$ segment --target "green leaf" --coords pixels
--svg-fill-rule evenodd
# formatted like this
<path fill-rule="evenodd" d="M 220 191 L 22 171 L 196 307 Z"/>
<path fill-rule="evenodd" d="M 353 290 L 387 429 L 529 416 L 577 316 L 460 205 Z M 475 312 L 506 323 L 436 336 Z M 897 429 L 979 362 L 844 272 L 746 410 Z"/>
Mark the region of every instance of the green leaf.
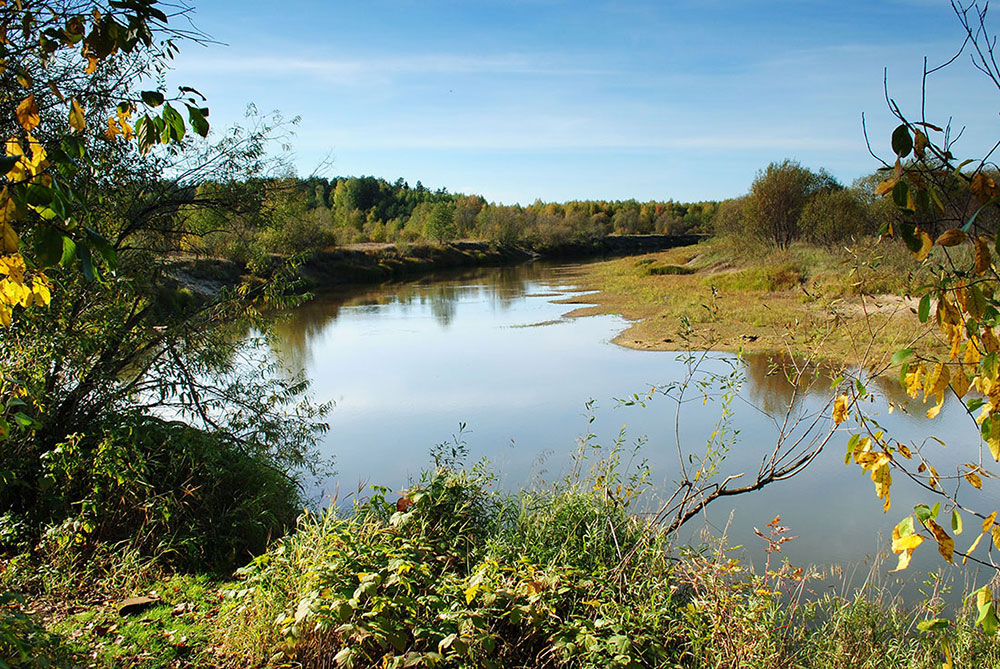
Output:
<path fill-rule="evenodd" d="M 958 509 L 953 509 L 952 512 L 951 524 L 953 531 L 956 535 L 962 534 L 963 528 L 963 523 L 962 519 L 957 510 Z"/>
<path fill-rule="evenodd" d="M 209 129 L 209 123 L 206 119 L 208 112 L 208 108 L 200 108 L 190 105 L 185 105 L 188 110 L 191 127 L 197 134 L 203 138 L 207 136 Z"/>
<path fill-rule="evenodd" d="M 62 236 L 62 255 L 59 263 L 64 267 L 70 266 L 73 262 L 76 255 L 76 244 L 74 240 L 68 236 Z"/>
<path fill-rule="evenodd" d="M 74 136 L 67 136 L 62 141 L 61 146 L 64 152 L 70 157 L 77 159 L 82 159 L 86 152 L 85 144 L 81 137 Z"/>
<path fill-rule="evenodd" d="M 989 636 L 994 636 L 1000 624 L 996 611 L 996 605 L 993 600 L 992 593 L 988 585 L 976 591 L 978 614 L 976 624 L 982 626 L 985 633 Z"/>
<path fill-rule="evenodd" d="M 900 179 L 893 188 L 892 193 L 893 200 L 897 207 L 903 209 L 907 209 L 909 189 L 908 183 L 904 180 Z M 920 248 L 914 249 L 910 240 L 914 238 L 912 233 L 914 226 L 911 224 L 901 224 L 899 227 L 908 246 L 914 251 Z"/>
<path fill-rule="evenodd" d="M 908 348 L 897 351 L 893 356 L 890 363 L 894 366 L 899 365 L 908 360 L 914 353 L 913 349 Z"/>
<path fill-rule="evenodd" d="M 53 228 L 48 226 L 41 226 L 35 237 L 35 241 L 34 245 L 36 260 L 40 267 L 44 268 L 56 265 L 61 261 L 63 254 L 63 235 Z"/>
<path fill-rule="evenodd" d="M 985 400 L 981 398 L 972 398 L 965 403 L 969 411 L 975 411 L 983 406 L 985 402 Z"/>
<path fill-rule="evenodd" d="M 921 323 L 926 323 L 929 319 L 931 303 L 930 298 L 930 294 L 925 294 L 920 300 L 918 308 L 918 317 Z"/>
<path fill-rule="evenodd" d="M 93 263 L 89 247 L 84 244 L 78 244 L 76 247 L 76 256 L 80 261 L 82 271 L 86 280 L 92 282 L 96 280 L 98 276 Z"/>
<path fill-rule="evenodd" d="M 143 91 L 141 94 L 141 98 L 144 104 L 151 107 L 158 107 L 164 103 L 164 97 L 162 93 L 158 91 Z"/>
<path fill-rule="evenodd" d="M 998 369 L 998 358 L 996 352 L 992 352 L 981 358 L 979 365 L 979 370 L 982 375 L 986 376 L 991 380 L 996 378 Z"/>
<path fill-rule="evenodd" d="M 925 632 L 947 630 L 951 625 L 951 621 L 945 618 L 935 618 L 928 620 L 922 621 L 917 624 L 918 629 Z"/>
<path fill-rule="evenodd" d="M 918 519 L 922 524 L 926 524 L 927 521 L 934 518 L 936 514 L 931 512 L 933 511 L 924 504 L 919 504 L 914 507 L 914 511 Z"/>
<path fill-rule="evenodd" d="M 107 239 L 89 227 L 82 228 L 88 240 L 99 252 L 112 271 L 117 268 L 117 255 L 114 249 Z"/>
<path fill-rule="evenodd" d="M 179 142 L 183 139 L 186 130 L 184 121 L 180 114 L 168 103 L 165 106 L 162 115 L 165 124 L 171 128 L 171 133 L 174 140 Z"/>
<path fill-rule="evenodd" d="M 25 203 L 32 207 L 47 207 L 53 202 L 53 193 L 51 189 L 40 184 L 30 184 L 27 188 L 25 194 Z"/>
<path fill-rule="evenodd" d="M 909 130 L 906 124 L 901 124 L 893 131 L 891 141 L 892 148 L 895 154 L 900 158 L 905 158 L 912 151 L 913 145 L 913 140 Z"/>
<path fill-rule="evenodd" d="M 19 159 L 17 156 L 2 156 L 0 159 L 0 174 L 5 174 L 11 170 L 17 163 Z"/>
<path fill-rule="evenodd" d="M 151 118 L 146 114 L 137 121 L 135 128 L 135 132 L 139 149 L 143 153 L 148 152 L 154 145 L 158 143 L 157 129 Z"/>
<path fill-rule="evenodd" d="M 14 414 L 14 420 L 22 427 L 31 427 L 35 422 L 31 417 L 26 414 L 22 412 L 18 412 Z"/>

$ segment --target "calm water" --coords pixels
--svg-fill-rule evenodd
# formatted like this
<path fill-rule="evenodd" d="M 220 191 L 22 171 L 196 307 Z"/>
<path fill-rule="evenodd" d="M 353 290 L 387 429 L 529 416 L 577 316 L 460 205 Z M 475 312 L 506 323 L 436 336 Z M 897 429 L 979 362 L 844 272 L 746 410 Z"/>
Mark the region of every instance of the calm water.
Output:
<path fill-rule="evenodd" d="M 315 494 L 342 498 L 375 482 L 400 491 L 428 465 L 431 446 L 457 437 L 461 423 L 471 462 L 487 457 L 499 477 L 499 485 L 514 489 L 567 475 L 582 438 L 592 432 L 591 443 L 610 447 L 624 430 L 626 450 L 643 441 L 637 460 L 649 460 L 654 488 L 650 502 L 677 478 L 677 435 L 686 453 L 701 454 L 721 415 L 718 397 L 704 404 L 699 396 L 681 406 L 679 428 L 675 433 L 676 403 L 658 394 L 645 406 L 624 406 L 616 400 L 682 379 L 688 368 L 676 353 L 628 350 L 608 342 L 628 324 L 617 316 L 565 318 L 572 306 L 553 302 L 574 295 L 574 267 L 537 264 L 430 277 L 414 282 L 360 288 L 324 295 L 299 308 L 281 325 L 274 353 L 288 366 L 306 371 L 317 399 L 335 401 L 323 449 L 335 458 L 337 476 Z M 763 541 L 752 534 L 779 513 L 797 539 L 784 545 L 782 554 L 797 565 L 855 563 L 883 548 L 893 525 L 918 501 L 930 501 L 900 479 L 893 486 L 892 509 L 884 516 L 870 479 L 855 466 L 843 466 L 847 434 L 837 435 L 803 474 L 758 492 L 715 502 L 703 518 L 692 521 L 684 539 L 697 543 L 704 528 L 718 537 L 728 525 L 729 544 L 745 546 L 745 555 L 759 565 L 763 560 Z M 741 363 L 732 356 L 716 355 L 702 369 L 723 373 L 737 368 L 745 380 L 733 404 L 732 429 L 740 431 L 721 470 L 722 476 L 742 472 L 753 477 L 763 456 L 773 450 L 777 424 L 793 397 L 792 387 L 766 358 L 757 357 Z M 949 446 L 917 440 L 942 473 L 960 462 L 977 461 L 979 437 L 956 403 L 929 425 Z M 871 407 L 891 433 L 902 439 L 924 440 L 929 422 L 897 412 L 890 416 L 879 403 Z M 806 419 L 829 401 L 829 379 L 818 378 L 810 391 L 796 394 L 792 415 Z M 928 543 L 916 555 L 908 573 L 911 578 L 943 564 Z M 975 521 L 968 517 L 969 530 L 956 541 L 961 549 L 972 543 Z M 902 399 L 891 383 L 880 389 Z M 914 415 L 921 416 L 924 408 L 914 403 Z"/>

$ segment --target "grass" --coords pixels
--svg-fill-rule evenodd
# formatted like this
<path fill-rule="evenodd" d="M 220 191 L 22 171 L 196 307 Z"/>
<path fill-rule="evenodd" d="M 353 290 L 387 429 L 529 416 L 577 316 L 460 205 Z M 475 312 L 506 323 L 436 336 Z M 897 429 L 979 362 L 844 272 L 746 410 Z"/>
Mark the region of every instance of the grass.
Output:
<path fill-rule="evenodd" d="M 157 603 L 141 613 L 125 616 L 120 616 L 114 603 L 99 605 L 63 617 L 51 626 L 52 631 L 65 638 L 78 657 L 88 657 L 92 664 L 102 667 L 135 666 L 159 667 L 176 666 L 213 666 L 215 662 L 210 641 L 215 620 L 223 597 L 218 583 L 211 576 L 203 575 L 177 575 L 151 583 L 140 591 L 157 599 Z"/>
<path fill-rule="evenodd" d="M 512 494 L 495 491 L 486 467 L 436 466 L 400 498 L 382 489 L 347 513 L 335 510 L 303 516 L 296 531 L 278 541 L 229 581 L 204 574 L 156 576 L 146 570 L 133 579 L 117 576 L 108 592 L 78 592 L 76 601 L 43 597 L 32 604 L 6 596 L 0 603 L 0 660 L 13 667 L 366 667 L 370 666 L 515 667 L 866 667 L 940 667 L 946 646 L 957 666 L 1000 666 L 1000 645 L 974 626 L 974 610 L 962 611 L 944 632 L 919 632 L 917 622 L 942 615 L 935 597 L 909 610 L 872 585 L 852 597 L 835 596 L 823 576 L 785 564 L 768 564 L 756 574 L 722 545 L 697 550 L 672 546 L 671 538 L 630 511 L 629 502 L 643 493 L 641 478 L 619 470 L 613 457 L 599 461 L 589 472 L 543 489 Z M 156 597 L 155 605 L 135 615 L 119 616 L 117 603 L 128 594 Z"/>
<path fill-rule="evenodd" d="M 911 314 L 917 302 L 903 297 L 922 283 L 924 270 L 915 264 L 901 245 L 870 240 L 852 249 L 827 249 L 798 243 L 785 250 L 749 249 L 737 248 L 731 240 L 715 239 L 696 245 L 643 256 L 618 259 L 585 266 L 576 277 L 582 287 L 599 292 L 566 301 L 590 304 L 572 312 L 573 316 L 615 312 L 634 322 L 614 342 L 631 348 L 669 350 L 691 347 L 735 351 L 782 351 L 801 356 L 820 354 L 823 359 L 880 366 L 896 351 L 920 340 L 934 348 L 941 345 L 932 333 Z"/>
<path fill-rule="evenodd" d="M 724 550 L 673 550 L 668 536 L 629 513 L 614 481 L 625 482 L 611 470 L 596 468 L 591 476 L 538 491 L 509 495 L 493 492 L 484 472 L 437 468 L 396 502 L 381 493 L 346 516 L 333 511 L 304 519 L 297 532 L 277 544 L 242 573 L 243 584 L 220 612 L 216 652 L 226 666 L 648 667 L 940 667 L 944 639 L 957 665 L 998 666 L 999 646 L 976 629 L 967 611 L 943 637 L 918 632 L 916 622 L 939 612 L 929 604 L 910 611 L 889 600 L 811 595 L 815 577 L 785 564 L 757 575 Z"/>

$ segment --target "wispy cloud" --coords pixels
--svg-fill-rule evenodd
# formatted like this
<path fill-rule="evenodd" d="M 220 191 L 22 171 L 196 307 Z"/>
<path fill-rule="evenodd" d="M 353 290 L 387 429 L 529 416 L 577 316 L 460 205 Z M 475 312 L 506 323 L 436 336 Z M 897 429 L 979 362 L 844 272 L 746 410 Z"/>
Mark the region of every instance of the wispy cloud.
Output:
<path fill-rule="evenodd" d="M 338 58 L 242 57 L 228 55 L 221 58 L 192 60 L 184 66 L 185 71 L 197 74 L 232 75 L 275 75 L 279 76 L 304 75 L 350 83 L 369 81 L 374 78 L 385 78 L 397 75 L 472 74 L 504 74 L 560 77 L 567 76 L 588 76 L 613 74 L 610 70 L 583 67 L 561 63 L 555 58 L 537 54 L 513 53 L 490 56 L 473 56 L 445 53 L 432 54 L 419 54 L 370 59 Z"/>

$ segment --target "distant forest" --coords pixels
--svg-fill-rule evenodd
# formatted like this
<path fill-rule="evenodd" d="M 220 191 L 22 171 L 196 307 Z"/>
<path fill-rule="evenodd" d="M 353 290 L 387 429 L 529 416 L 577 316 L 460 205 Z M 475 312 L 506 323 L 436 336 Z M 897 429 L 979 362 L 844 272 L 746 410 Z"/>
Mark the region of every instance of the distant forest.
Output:
<path fill-rule="evenodd" d="M 478 239 L 497 245 L 519 244 L 539 250 L 571 244 L 585 244 L 611 234 L 672 234 L 709 232 L 717 202 L 575 201 L 563 203 L 535 202 L 529 206 L 493 204 L 478 195 L 452 194 L 445 189 L 429 190 L 418 181 L 413 187 L 401 178 L 392 183 L 374 176 L 325 178 L 291 178 L 231 184 L 209 183 L 198 186 L 192 205 L 182 215 L 188 217 L 192 232 L 184 241 L 186 251 L 246 261 L 261 253 L 302 253 L 338 245 L 367 242 L 407 244 L 421 242 L 443 243 L 457 239 Z M 240 204 L 262 203 L 263 207 L 243 206 L 251 215 L 239 215 Z M 203 207 L 206 203 L 219 203 L 218 209 Z"/>

